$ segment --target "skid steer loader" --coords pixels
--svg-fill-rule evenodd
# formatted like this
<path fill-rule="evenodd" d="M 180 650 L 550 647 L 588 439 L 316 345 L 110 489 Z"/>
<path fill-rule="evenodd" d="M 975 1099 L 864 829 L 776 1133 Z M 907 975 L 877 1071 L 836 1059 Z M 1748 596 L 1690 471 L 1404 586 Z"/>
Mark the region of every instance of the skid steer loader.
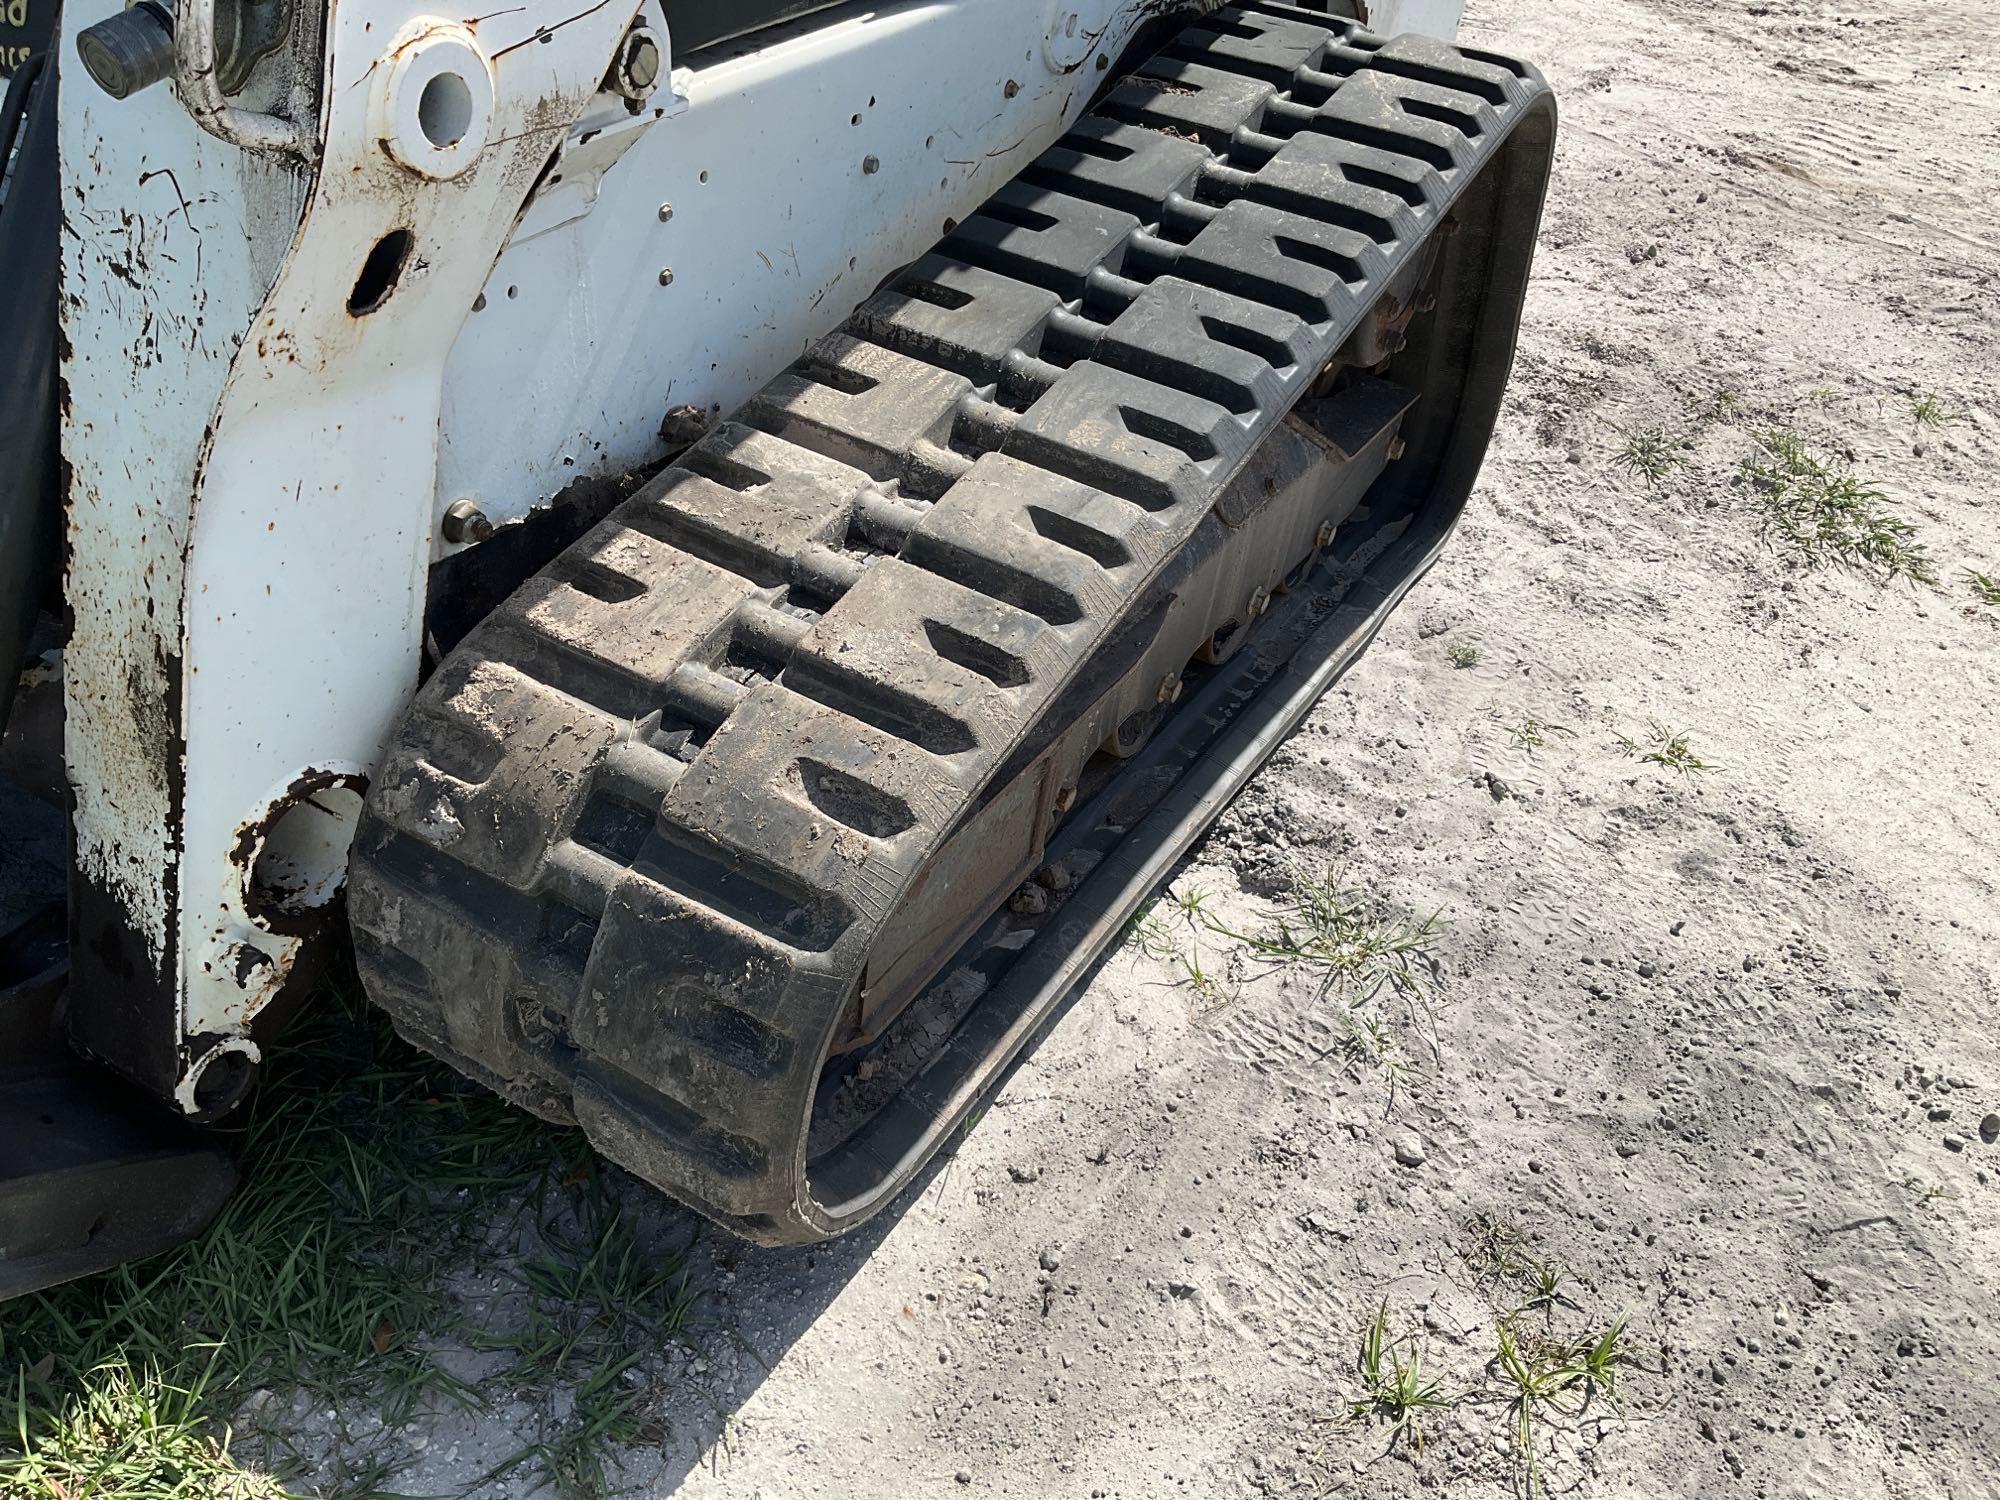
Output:
<path fill-rule="evenodd" d="M 837 1235 L 892 1200 L 1042 1026 L 1163 875 L 1364 645 L 1438 553 L 1477 475 L 1508 371 L 1551 159 L 1555 107 L 1531 66 L 1455 45 L 1456 0 L 880 0 L 551 0 L 458 10 L 405 0 L 9 0 L 0 210 L 0 765 L 0 1295 L 82 1274 L 195 1233 L 231 1187 L 228 1157 L 201 1130 L 236 1107 L 337 943 L 406 1037 L 739 1234 L 770 1245 Z"/>

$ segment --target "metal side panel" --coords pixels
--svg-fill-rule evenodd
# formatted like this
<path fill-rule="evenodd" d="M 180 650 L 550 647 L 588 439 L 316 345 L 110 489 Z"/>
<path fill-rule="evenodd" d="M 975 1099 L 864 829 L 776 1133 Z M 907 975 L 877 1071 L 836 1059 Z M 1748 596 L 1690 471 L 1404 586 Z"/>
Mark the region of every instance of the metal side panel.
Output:
<path fill-rule="evenodd" d="M 494 268 L 446 368 L 436 505 L 472 499 L 496 525 L 517 519 L 581 477 L 619 473 L 662 456 L 662 418 L 672 409 L 684 444 L 752 392 L 1022 168 L 1079 116 L 1147 15 L 1205 7 L 1134 0 L 908 0 L 824 10 L 726 49 L 675 81 L 686 107 L 663 119 L 581 121 Z"/>

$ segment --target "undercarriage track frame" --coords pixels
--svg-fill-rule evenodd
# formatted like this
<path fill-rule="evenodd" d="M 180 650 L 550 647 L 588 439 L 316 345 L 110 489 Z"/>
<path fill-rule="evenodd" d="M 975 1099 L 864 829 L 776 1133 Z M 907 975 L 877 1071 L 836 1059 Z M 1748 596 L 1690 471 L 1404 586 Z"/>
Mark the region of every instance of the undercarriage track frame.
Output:
<path fill-rule="evenodd" d="M 796 1243 L 842 1231 L 892 1198 L 1003 1069 L 1131 908 L 1430 561 L 1475 479 L 1505 381 L 1548 171 L 1555 110 L 1529 67 L 1419 38 L 1384 39 L 1284 4 L 1248 4 L 1195 23 L 926 257 L 527 585 L 443 662 L 400 725 L 371 790 L 350 867 L 349 904 L 363 980 L 407 1036 L 529 1109 L 581 1125 L 599 1150 L 752 1239 Z M 859 1045 L 893 1050 L 939 1013 L 925 986 L 1054 836 L 1058 851 L 1098 837 L 1083 883 L 978 1003 L 953 1015 L 881 1108 L 827 1129 L 828 1057 Z M 1225 657 L 1340 524 L 1370 546 L 1311 661 L 1246 707 L 1243 669 L 1212 679 L 1199 712 L 1167 714 L 1187 656 Z M 1119 821 L 1071 815 L 1099 742 L 1183 759 L 1135 843 Z M 1159 717 L 1171 730 L 1150 752 L 1136 743 Z"/>

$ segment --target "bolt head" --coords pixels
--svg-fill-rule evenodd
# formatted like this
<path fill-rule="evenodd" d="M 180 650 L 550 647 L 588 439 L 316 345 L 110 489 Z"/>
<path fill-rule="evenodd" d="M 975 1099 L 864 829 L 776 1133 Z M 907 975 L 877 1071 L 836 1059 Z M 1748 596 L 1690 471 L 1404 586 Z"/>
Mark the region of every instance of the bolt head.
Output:
<path fill-rule="evenodd" d="M 452 503 L 444 513 L 442 524 L 443 535 L 448 542 L 459 544 L 480 543 L 491 539 L 495 532 L 495 526 L 476 503 L 469 499 L 461 499 Z"/>
<path fill-rule="evenodd" d="M 660 223 L 670 222 L 674 216 L 673 206 L 669 203 L 661 203 L 657 216 Z"/>
<path fill-rule="evenodd" d="M 674 279 L 674 273 L 672 269 L 663 267 L 658 274 L 659 285 L 663 287 L 672 286 Z"/>
<path fill-rule="evenodd" d="M 650 34 L 641 30 L 627 39 L 623 70 L 626 82 L 635 90 L 643 92 L 651 89 L 658 80 L 661 69 L 661 54 L 659 46 Z"/>
<path fill-rule="evenodd" d="M 1156 691 L 1156 701 L 1161 704 L 1170 704 L 1176 702 L 1182 693 L 1183 683 L 1179 674 L 1168 674 L 1162 681 Z"/>
<path fill-rule="evenodd" d="M 862 170 L 865 175 L 873 175 L 880 171 L 880 162 L 878 157 L 872 154 L 864 157 L 862 164 Z"/>

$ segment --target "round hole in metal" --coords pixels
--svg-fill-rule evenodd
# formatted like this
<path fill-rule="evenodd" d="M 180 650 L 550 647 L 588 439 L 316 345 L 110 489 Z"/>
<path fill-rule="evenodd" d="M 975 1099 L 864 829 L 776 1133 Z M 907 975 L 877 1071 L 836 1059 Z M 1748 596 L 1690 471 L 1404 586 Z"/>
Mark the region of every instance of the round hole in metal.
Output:
<path fill-rule="evenodd" d="M 445 150 L 458 144 L 465 136 L 472 123 L 474 108 L 472 91 L 464 77 L 456 72 L 444 71 L 433 76 L 423 87 L 418 102 L 418 124 L 426 140 L 436 149 Z"/>

